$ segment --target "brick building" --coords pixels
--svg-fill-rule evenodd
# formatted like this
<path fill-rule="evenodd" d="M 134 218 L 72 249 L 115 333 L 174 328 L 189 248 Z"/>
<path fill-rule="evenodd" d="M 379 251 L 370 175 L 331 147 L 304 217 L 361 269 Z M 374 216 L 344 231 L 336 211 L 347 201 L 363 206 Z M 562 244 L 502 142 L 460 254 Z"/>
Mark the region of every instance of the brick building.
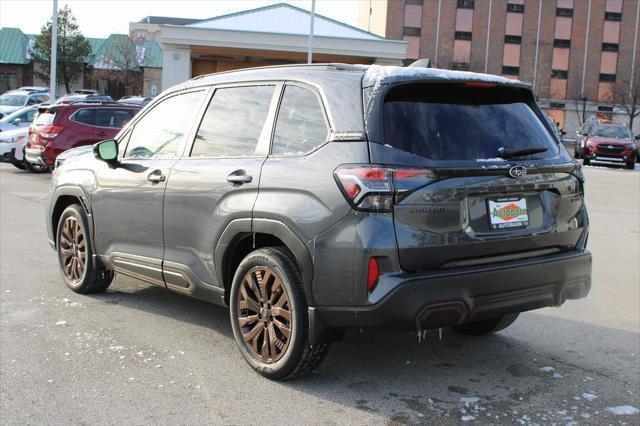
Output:
<path fill-rule="evenodd" d="M 541 107 L 567 131 L 576 130 L 583 118 L 595 115 L 603 119 L 625 122 L 629 120 L 618 105 L 637 92 L 640 81 L 640 38 L 639 34 L 640 0 L 367 0 L 360 3 L 359 26 L 391 39 L 408 41 L 407 63 L 419 58 L 431 58 L 438 67 L 492 73 L 532 83 Z M 640 129 L 637 117 L 633 129 Z"/>

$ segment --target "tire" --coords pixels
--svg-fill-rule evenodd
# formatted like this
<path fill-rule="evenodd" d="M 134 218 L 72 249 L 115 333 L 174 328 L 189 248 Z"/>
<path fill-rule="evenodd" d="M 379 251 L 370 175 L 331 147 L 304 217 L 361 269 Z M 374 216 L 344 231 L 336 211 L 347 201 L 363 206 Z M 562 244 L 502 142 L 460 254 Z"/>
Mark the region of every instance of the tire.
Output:
<path fill-rule="evenodd" d="M 236 270 L 230 293 L 230 318 L 235 340 L 246 362 L 256 371 L 266 378 L 280 380 L 302 375 L 310 372 L 321 363 L 329 348 L 328 343 L 311 347 L 309 340 L 309 331 L 308 310 L 300 270 L 293 256 L 286 248 L 278 247 L 257 249 L 244 258 Z"/>
<path fill-rule="evenodd" d="M 585 157 L 583 160 L 583 165 L 586 166 L 590 165 L 590 159 Z"/>
<path fill-rule="evenodd" d="M 626 168 L 632 170 L 635 168 L 635 161 L 631 161 L 633 162 L 627 162 L 626 164 Z"/>
<path fill-rule="evenodd" d="M 469 323 L 453 327 L 453 329 L 462 334 L 477 336 L 495 333 L 504 329 L 511 325 L 518 317 L 520 313 L 516 313 L 492 319 Z"/>
<path fill-rule="evenodd" d="M 23 162 L 15 161 L 11 161 L 11 164 L 15 167 L 21 170 L 25 170 L 26 167 L 25 166 Z"/>
<path fill-rule="evenodd" d="M 87 216 L 81 206 L 74 204 L 64 210 L 59 220 L 56 232 L 56 248 L 60 270 L 66 285 L 75 292 L 84 294 L 104 291 L 111 283 L 113 279 L 113 272 L 101 266 L 94 257 Z"/>

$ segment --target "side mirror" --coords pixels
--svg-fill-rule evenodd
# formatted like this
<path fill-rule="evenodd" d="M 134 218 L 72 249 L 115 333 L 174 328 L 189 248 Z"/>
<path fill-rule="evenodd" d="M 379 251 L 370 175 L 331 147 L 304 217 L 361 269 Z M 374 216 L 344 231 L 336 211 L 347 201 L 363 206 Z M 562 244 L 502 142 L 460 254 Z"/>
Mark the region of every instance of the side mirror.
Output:
<path fill-rule="evenodd" d="M 18 117 L 13 120 L 12 119 L 12 124 L 16 125 L 14 126 L 19 126 L 22 122 L 21 118 Z"/>
<path fill-rule="evenodd" d="M 117 141 L 113 140 L 105 140 L 94 145 L 94 154 L 96 158 L 107 163 L 112 167 L 116 167 L 118 163 L 118 146 Z"/>
<path fill-rule="evenodd" d="M 566 135 L 568 133 L 564 130 L 560 130 L 560 134 L 562 135 Z"/>
<path fill-rule="evenodd" d="M 635 136 L 636 141 L 637 140 L 640 140 L 640 134 L 639 134 Z"/>

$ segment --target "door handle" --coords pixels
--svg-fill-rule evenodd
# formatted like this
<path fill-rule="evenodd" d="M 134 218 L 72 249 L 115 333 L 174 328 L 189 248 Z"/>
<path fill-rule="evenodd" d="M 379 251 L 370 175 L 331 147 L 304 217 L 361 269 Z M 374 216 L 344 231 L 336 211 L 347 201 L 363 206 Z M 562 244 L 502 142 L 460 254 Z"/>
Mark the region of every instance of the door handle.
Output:
<path fill-rule="evenodd" d="M 163 182 L 166 180 L 166 176 L 164 174 L 163 175 L 161 170 L 157 169 L 150 173 L 147 178 L 150 182 L 154 183 L 158 183 Z"/>
<path fill-rule="evenodd" d="M 246 174 L 245 170 L 236 170 L 228 175 L 226 179 L 228 183 L 231 183 L 236 186 L 238 186 L 252 182 L 252 176 Z"/>

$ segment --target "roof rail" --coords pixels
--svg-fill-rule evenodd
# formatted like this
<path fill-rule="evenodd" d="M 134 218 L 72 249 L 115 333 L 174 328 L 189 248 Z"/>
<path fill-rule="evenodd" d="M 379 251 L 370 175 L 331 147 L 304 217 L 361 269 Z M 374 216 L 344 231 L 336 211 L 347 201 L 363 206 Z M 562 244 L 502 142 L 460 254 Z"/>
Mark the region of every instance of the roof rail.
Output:
<path fill-rule="evenodd" d="M 251 67 L 213 73 L 199 75 L 190 79 L 191 80 L 197 80 L 214 75 L 219 75 L 238 72 L 243 72 L 257 70 L 271 69 L 288 68 L 304 69 L 334 71 L 364 71 L 368 65 L 339 63 L 316 63 L 312 64 L 302 63 L 297 63 L 295 64 L 273 65 L 258 67 Z"/>

